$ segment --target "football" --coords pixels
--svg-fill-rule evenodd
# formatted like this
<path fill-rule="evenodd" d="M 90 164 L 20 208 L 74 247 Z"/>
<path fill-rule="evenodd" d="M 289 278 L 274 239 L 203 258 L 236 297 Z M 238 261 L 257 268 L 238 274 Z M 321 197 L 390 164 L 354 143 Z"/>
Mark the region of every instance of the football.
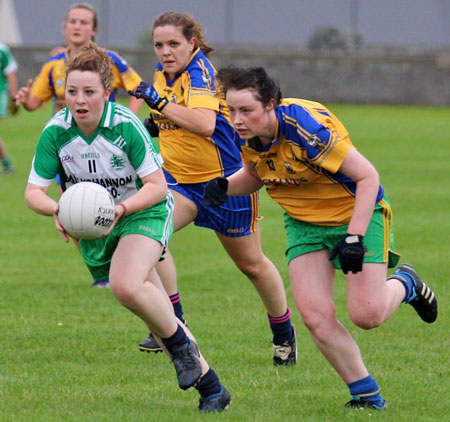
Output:
<path fill-rule="evenodd" d="M 71 236 L 78 239 L 91 239 L 98 238 L 108 230 L 114 220 L 115 214 L 115 203 L 107 189 L 98 184 L 91 182 L 80 182 L 69 187 L 61 196 L 59 202 L 59 219 L 66 232 Z"/>

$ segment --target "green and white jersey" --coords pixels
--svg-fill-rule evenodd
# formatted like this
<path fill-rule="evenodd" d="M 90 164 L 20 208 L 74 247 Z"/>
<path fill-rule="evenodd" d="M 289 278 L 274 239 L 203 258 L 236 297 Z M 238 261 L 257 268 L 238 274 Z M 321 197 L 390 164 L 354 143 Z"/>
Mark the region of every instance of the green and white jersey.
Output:
<path fill-rule="evenodd" d="M 8 82 L 7 77 L 11 72 L 16 72 L 18 67 L 17 63 L 11 53 L 10 49 L 4 44 L 0 42 L 0 117 L 6 116 L 8 108 L 9 95 Z"/>
<path fill-rule="evenodd" d="M 17 71 L 18 68 L 17 63 L 12 55 L 10 50 L 8 46 L 0 42 L 0 91 L 5 89 L 7 86 L 7 81 L 6 76 L 13 72 Z"/>
<path fill-rule="evenodd" d="M 156 171 L 162 167 L 162 158 L 147 130 L 138 118 L 127 108 L 117 103 L 107 102 L 98 129 L 89 137 L 83 134 L 77 127 L 75 120 L 67 107 L 55 114 L 45 127 L 37 145 L 28 182 L 40 186 L 49 186 L 57 174 L 61 174 L 61 185 L 65 188 L 82 181 L 90 181 L 106 187 L 116 202 L 123 201 L 135 193 L 142 185 L 141 179 Z"/>

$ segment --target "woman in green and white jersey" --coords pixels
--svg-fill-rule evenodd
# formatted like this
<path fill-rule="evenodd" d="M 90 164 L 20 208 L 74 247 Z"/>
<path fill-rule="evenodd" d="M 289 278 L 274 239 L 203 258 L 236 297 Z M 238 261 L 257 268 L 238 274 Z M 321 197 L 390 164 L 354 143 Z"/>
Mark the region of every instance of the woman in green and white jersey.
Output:
<path fill-rule="evenodd" d="M 40 214 L 54 216 L 56 227 L 65 241 L 70 241 L 58 218 L 58 203 L 47 194 L 53 179 L 59 172 L 64 187 L 83 181 L 91 181 L 102 185 L 108 189 L 116 203 L 114 224 L 103 238 L 80 241 L 82 256 L 95 281 L 109 277 L 112 292 L 120 303 L 138 316 L 157 337 L 174 363 L 180 388 L 187 389 L 193 386 L 201 393 L 199 411 L 215 411 L 225 409 L 230 401 L 230 395 L 200 353 L 191 333 L 175 316 L 170 302 L 155 271 L 155 265 L 163 254 L 173 230 L 173 199 L 169 191 L 161 168 L 162 159 L 145 127 L 129 109 L 116 103 L 108 102 L 111 86 L 112 74 L 107 51 L 93 45 L 82 50 L 68 62 L 65 94 L 67 107 L 55 114 L 45 127 L 38 142 L 25 194 L 26 203 L 31 209 Z"/>

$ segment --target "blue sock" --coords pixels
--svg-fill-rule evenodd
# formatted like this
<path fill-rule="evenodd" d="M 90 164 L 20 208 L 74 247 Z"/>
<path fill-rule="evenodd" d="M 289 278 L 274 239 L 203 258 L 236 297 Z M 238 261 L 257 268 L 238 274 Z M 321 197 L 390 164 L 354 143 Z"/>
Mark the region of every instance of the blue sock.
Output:
<path fill-rule="evenodd" d="M 292 339 L 293 333 L 293 329 L 290 317 L 291 315 L 291 311 L 288 307 L 286 311 L 282 316 L 278 317 L 273 317 L 268 314 L 268 318 L 273 335 L 273 340 L 274 344 L 280 345 Z"/>
<path fill-rule="evenodd" d="M 411 276 L 411 275 L 398 269 L 394 272 L 394 274 L 399 276 L 398 280 L 401 281 L 404 286 L 406 292 L 405 297 L 403 301 L 407 303 L 414 299 L 417 295 L 417 294 L 415 290 L 415 285 Z"/>
<path fill-rule="evenodd" d="M 379 402 L 383 401 L 380 391 L 380 389 L 375 379 L 369 374 L 368 376 L 352 383 L 347 384 L 349 388 L 352 397 L 359 398 L 364 401 L 373 402 Z"/>
<path fill-rule="evenodd" d="M 169 296 L 176 316 L 185 324 L 186 322 L 183 318 L 183 311 L 179 293 L 178 292 L 174 294 Z"/>
<path fill-rule="evenodd" d="M 202 397 L 208 397 L 214 394 L 219 394 L 222 388 L 221 384 L 217 375 L 211 367 L 204 376 L 202 376 L 200 380 L 195 386 L 195 387 L 199 392 Z"/>
<path fill-rule="evenodd" d="M 169 351 L 170 352 L 172 352 L 173 346 L 177 345 L 181 345 L 189 341 L 189 340 L 185 332 L 181 327 L 180 325 L 177 325 L 177 330 L 173 335 L 168 338 L 161 338 L 161 339 L 163 343 Z"/>

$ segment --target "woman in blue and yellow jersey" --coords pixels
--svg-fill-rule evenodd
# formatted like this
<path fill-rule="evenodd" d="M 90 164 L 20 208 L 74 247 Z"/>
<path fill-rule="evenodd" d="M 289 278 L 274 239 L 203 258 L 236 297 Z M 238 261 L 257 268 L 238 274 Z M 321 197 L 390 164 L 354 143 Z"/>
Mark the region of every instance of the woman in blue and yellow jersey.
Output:
<path fill-rule="evenodd" d="M 233 141 L 233 130 L 224 99 L 218 98 L 215 78 L 217 74 L 207 55 L 213 50 L 206 42 L 200 26 L 191 16 L 182 13 L 168 12 L 156 18 L 153 27 L 154 50 L 159 60 L 154 76 L 153 84 L 142 83 L 131 95 L 145 99 L 151 110 L 151 114 L 159 129 L 160 147 L 164 162 L 163 166 L 169 187 L 175 198 L 174 230 L 179 230 L 191 223 L 214 230 L 223 246 L 238 267 L 254 284 L 266 308 L 273 335 L 274 352 L 273 361 L 275 365 L 295 364 L 297 352 L 295 334 L 291 321 L 283 282 L 277 269 L 261 250 L 257 219 L 258 215 L 258 200 L 256 194 L 239 197 L 231 197 L 220 207 L 206 207 L 202 200 L 205 182 L 216 176 L 229 176 L 241 168 L 242 164 L 239 150 Z M 178 293 L 175 267 L 171 257 L 167 256 L 158 266 L 158 272 L 174 306 L 175 313 L 182 320 L 182 309 Z M 142 351 L 158 351 L 151 335 L 139 345 Z"/>
<path fill-rule="evenodd" d="M 219 71 L 218 76 L 235 129 L 236 141 L 242 150 L 244 167 L 229 177 L 220 176 L 207 183 L 203 200 L 209 205 L 219 205 L 230 195 L 249 195 L 265 185 L 268 193 L 285 211 L 284 220 L 288 243 L 286 253 L 294 299 L 303 320 L 315 343 L 349 388 L 351 397 L 346 407 L 385 409 L 385 401 L 375 380 L 366 369 L 358 346 L 347 330 L 336 318 L 333 291 L 336 269 L 342 269 L 347 278 L 347 302 L 350 318 L 359 328 L 370 329 L 378 326 L 390 317 L 402 302 L 412 305 L 425 322 L 434 322 L 437 317 L 437 302 L 433 292 L 419 277 L 413 267 L 407 264 L 399 265 L 392 276 L 387 277 L 387 268 L 397 266 L 398 256 L 393 251 L 392 212 L 375 168 L 353 145 L 344 126 L 325 106 L 316 102 L 292 98 L 282 99 L 278 85 L 268 76 L 263 68 L 227 68 Z"/>
<path fill-rule="evenodd" d="M 96 10 L 88 3 L 76 3 L 70 7 L 64 19 L 62 26 L 66 47 L 56 54 L 47 59 L 34 82 L 30 79 L 27 84 L 19 90 L 16 96 L 16 104 L 23 104 L 24 108 L 29 111 L 35 110 L 51 99 L 55 98 L 55 111 L 59 111 L 66 105 L 65 98 L 65 66 L 69 57 L 92 43 L 98 29 L 98 16 Z M 142 79 L 134 70 L 118 53 L 108 50 L 113 74 L 112 88 L 110 101 L 115 101 L 115 93 L 119 87 L 127 91 L 136 88 Z M 131 97 L 129 104 L 130 109 L 137 114 L 143 102 Z"/>

